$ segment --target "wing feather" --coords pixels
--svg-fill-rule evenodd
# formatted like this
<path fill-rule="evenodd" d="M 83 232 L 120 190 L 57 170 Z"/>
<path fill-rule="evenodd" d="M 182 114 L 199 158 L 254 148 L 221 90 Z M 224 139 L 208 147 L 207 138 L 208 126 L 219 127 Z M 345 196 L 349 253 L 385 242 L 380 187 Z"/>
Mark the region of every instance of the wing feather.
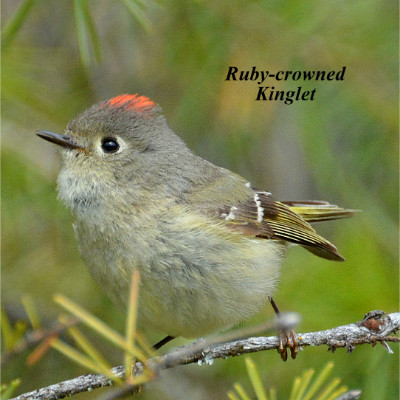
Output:
<path fill-rule="evenodd" d="M 318 234 L 309 223 L 318 221 L 329 220 L 351 216 L 354 211 L 343 209 L 325 202 L 316 201 L 304 202 L 276 202 L 268 192 L 254 191 L 253 198 L 250 197 L 247 201 L 237 205 L 224 207 L 220 211 L 219 217 L 224 219 L 228 227 L 244 234 L 262 238 L 287 241 L 301 245 L 311 252 L 321 257 L 339 261 L 345 260 L 338 252 L 335 246 Z"/>

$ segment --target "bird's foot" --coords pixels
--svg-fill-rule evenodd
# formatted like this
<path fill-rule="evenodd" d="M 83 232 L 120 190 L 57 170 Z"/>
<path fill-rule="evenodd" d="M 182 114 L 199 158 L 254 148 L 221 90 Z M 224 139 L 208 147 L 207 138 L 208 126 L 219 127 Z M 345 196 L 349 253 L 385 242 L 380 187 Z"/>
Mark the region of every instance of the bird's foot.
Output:
<path fill-rule="evenodd" d="M 277 350 L 281 357 L 283 361 L 287 361 L 288 349 L 290 350 L 291 359 L 295 359 L 297 355 L 299 350 L 299 346 L 297 338 L 295 333 L 292 329 L 287 331 L 280 331 L 278 335 L 278 339 L 279 341 Z"/>
<path fill-rule="evenodd" d="M 287 349 L 289 349 L 291 354 L 291 359 L 295 359 L 298 353 L 299 349 L 298 341 L 296 335 L 294 331 L 290 329 L 291 330 L 283 330 L 279 331 L 278 336 L 279 341 L 277 350 L 281 357 L 283 361 L 287 361 Z M 275 312 L 278 317 L 280 316 L 280 311 L 272 297 L 269 297 L 269 300 Z"/>

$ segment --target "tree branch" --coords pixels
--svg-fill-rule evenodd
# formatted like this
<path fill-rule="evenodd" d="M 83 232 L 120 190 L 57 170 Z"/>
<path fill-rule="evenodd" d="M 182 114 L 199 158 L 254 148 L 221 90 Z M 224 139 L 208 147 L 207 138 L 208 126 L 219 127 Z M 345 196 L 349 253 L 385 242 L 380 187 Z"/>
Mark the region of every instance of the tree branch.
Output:
<path fill-rule="evenodd" d="M 76 325 L 79 321 L 78 319 L 73 317 L 69 317 L 67 321 L 63 323 L 57 322 L 52 326 L 48 328 L 39 328 L 27 333 L 24 338 L 21 339 L 14 345 L 12 350 L 7 351 L 3 354 L 0 362 L 0 366 L 3 367 L 9 362 L 11 358 L 15 356 L 20 354 L 28 349 L 37 346 L 41 342 L 47 338 L 51 336 L 57 336 L 66 330 L 70 327 Z M 29 359 L 28 362 L 29 365 Z"/>
<path fill-rule="evenodd" d="M 329 350 L 333 351 L 341 347 L 346 348 L 348 352 L 352 352 L 358 344 L 370 344 L 375 345 L 380 342 L 388 351 L 393 353 L 386 342 L 399 342 L 400 338 L 388 336 L 400 330 L 400 313 L 393 313 L 385 316 L 383 311 L 373 311 L 365 315 L 362 321 L 322 331 L 297 334 L 297 339 L 301 347 L 327 345 Z M 167 354 L 148 360 L 149 367 L 157 372 L 163 369 L 172 368 L 176 366 L 198 362 L 200 365 L 204 362 L 210 364 L 217 358 L 222 358 L 278 348 L 279 339 L 276 335 L 271 337 L 251 337 L 244 339 L 236 340 L 221 344 L 211 344 L 204 339 L 174 350 Z M 23 400 L 60 399 L 81 392 L 112 385 L 112 381 L 102 375 L 88 374 L 20 395 L 11 400 Z M 121 365 L 112 369 L 113 374 L 119 377 L 124 377 L 124 370 Z M 137 363 L 137 371 L 141 370 L 140 363 Z"/>

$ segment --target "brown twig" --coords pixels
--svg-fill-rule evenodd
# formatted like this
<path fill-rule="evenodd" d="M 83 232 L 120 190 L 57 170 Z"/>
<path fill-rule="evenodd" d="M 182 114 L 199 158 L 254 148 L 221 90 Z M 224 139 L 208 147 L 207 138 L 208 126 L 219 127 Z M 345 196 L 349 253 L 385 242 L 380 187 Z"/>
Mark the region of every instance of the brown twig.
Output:
<path fill-rule="evenodd" d="M 69 317 L 65 323 L 57 322 L 52 326 L 48 328 L 42 328 L 33 330 L 29 332 L 15 344 L 12 350 L 7 352 L 3 354 L 0 363 L 0 365 L 3 366 L 13 357 L 29 349 L 33 348 L 48 338 L 59 335 L 71 326 L 76 325 L 79 321 L 78 319 L 73 317 Z"/>
<path fill-rule="evenodd" d="M 385 343 L 387 347 L 391 351 L 386 342 L 400 342 L 398 337 L 388 336 L 400 330 L 400 312 L 384 316 L 375 311 L 366 315 L 362 321 L 322 331 L 298 334 L 297 338 L 301 347 L 327 345 L 330 351 L 342 347 L 346 348 L 350 353 L 356 346 L 362 344 L 368 344 Z M 279 339 L 276 335 L 271 337 L 251 337 L 220 344 L 210 344 L 206 339 L 172 351 L 165 355 L 148 360 L 148 365 L 156 371 L 181 365 L 193 363 L 210 363 L 217 358 L 222 358 L 278 348 Z M 103 375 L 89 374 L 20 395 L 12 400 L 23 400 L 60 399 L 77 393 L 111 385 L 112 381 Z M 112 369 L 113 374 L 119 377 L 124 377 L 124 368 L 120 366 Z"/>

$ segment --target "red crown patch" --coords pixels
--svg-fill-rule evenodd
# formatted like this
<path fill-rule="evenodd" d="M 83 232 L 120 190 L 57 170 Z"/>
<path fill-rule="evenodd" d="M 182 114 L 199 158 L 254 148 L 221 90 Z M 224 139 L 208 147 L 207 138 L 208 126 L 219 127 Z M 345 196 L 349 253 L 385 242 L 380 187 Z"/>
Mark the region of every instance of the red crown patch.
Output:
<path fill-rule="evenodd" d="M 126 109 L 130 109 L 134 111 L 142 112 L 151 110 L 154 107 L 156 107 L 156 103 L 155 103 L 148 98 L 144 96 L 139 96 L 136 94 L 130 95 L 132 94 L 123 94 L 125 95 L 120 95 L 113 98 L 109 100 L 105 103 L 106 106 L 115 107 L 122 107 Z"/>

